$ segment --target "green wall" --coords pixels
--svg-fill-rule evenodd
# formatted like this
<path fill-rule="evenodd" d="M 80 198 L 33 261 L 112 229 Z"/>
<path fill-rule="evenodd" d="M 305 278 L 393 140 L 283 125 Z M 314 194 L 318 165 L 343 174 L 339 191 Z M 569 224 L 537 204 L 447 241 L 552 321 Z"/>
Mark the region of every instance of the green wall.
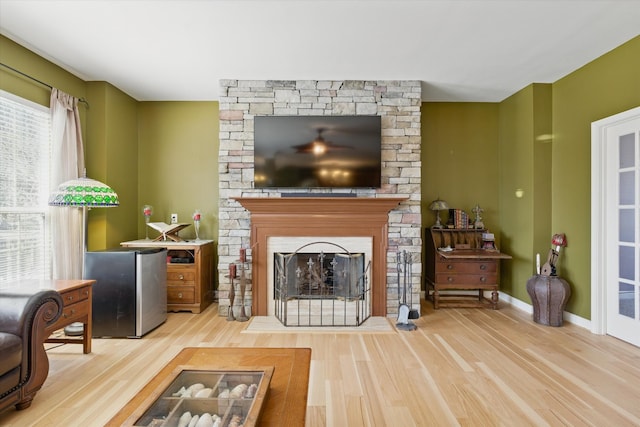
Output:
<path fill-rule="evenodd" d="M 560 255 L 558 273 L 568 280 L 572 287 L 573 294 L 567 307 L 569 311 L 587 319 L 591 316 L 590 282 L 591 254 L 590 234 L 591 220 L 590 211 L 591 149 L 591 122 L 640 106 L 640 35 L 563 78 L 553 84 L 553 131 L 552 154 L 553 158 L 552 177 L 553 186 L 552 195 L 552 232 L 566 232 L 568 245 Z"/>
<path fill-rule="evenodd" d="M 471 215 L 471 210 L 477 203 L 484 210 L 483 217 L 485 225 L 489 230 L 497 232 L 499 223 L 498 210 L 498 105 L 494 103 L 423 103 L 421 111 L 422 129 L 422 208 L 423 224 L 430 227 L 435 221 L 435 213 L 428 209 L 431 202 L 439 197 L 447 202 L 451 208 L 463 209 Z M 447 222 L 448 212 L 441 212 L 441 220 Z"/>
<path fill-rule="evenodd" d="M 542 264 L 546 258 L 550 240 L 551 206 L 551 149 L 549 140 L 551 132 L 551 85 L 533 84 L 504 100 L 499 106 L 499 167 L 500 175 L 498 191 L 500 200 L 500 233 L 502 245 L 501 250 L 512 256 L 512 260 L 502 262 L 501 281 L 501 290 L 520 300 L 530 302 L 529 296 L 526 291 L 526 282 L 535 270 L 535 254 L 540 253 Z"/>
<path fill-rule="evenodd" d="M 197 208 L 201 214 L 200 239 L 218 239 L 218 157 L 219 139 L 218 102 L 141 102 L 139 106 L 139 161 L 138 165 L 139 197 L 137 209 L 138 237 L 145 238 L 145 226 L 142 214 L 142 206 L 146 204 L 153 206 L 151 221 L 169 223 L 171 213 L 177 213 L 179 222 L 192 223 L 192 215 Z M 184 229 L 179 235 L 190 238 L 195 237 L 195 229 L 191 226 Z M 158 234 L 151 230 L 150 237 L 154 237 Z"/>
<path fill-rule="evenodd" d="M 87 82 L 87 99 L 90 106 L 87 112 L 87 137 L 85 161 L 89 177 L 109 184 L 118 194 L 120 206 L 116 208 L 100 209 L 93 209 L 89 212 L 88 243 L 89 250 L 95 250 L 116 247 L 123 241 L 130 240 L 136 236 L 137 226 L 135 219 L 138 194 L 138 180 L 137 176 L 138 160 L 137 101 L 107 82 Z"/>

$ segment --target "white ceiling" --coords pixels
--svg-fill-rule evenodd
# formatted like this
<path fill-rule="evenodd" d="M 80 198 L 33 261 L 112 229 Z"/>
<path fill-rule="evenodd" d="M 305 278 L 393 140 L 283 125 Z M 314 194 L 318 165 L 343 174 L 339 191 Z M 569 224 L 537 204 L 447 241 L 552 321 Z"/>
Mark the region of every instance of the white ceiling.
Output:
<path fill-rule="evenodd" d="M 640 0 L 386 0 L 279 0 L 182 0 L 0 0 L 0 33 L 87 81 L 107 81 L 138 100 L 215 100 L 219 98 L 219 79 L 294 80 L 421 80 L 424 101 L 498 102 L 531 83 L 553 82 L 640 34 Z"/>

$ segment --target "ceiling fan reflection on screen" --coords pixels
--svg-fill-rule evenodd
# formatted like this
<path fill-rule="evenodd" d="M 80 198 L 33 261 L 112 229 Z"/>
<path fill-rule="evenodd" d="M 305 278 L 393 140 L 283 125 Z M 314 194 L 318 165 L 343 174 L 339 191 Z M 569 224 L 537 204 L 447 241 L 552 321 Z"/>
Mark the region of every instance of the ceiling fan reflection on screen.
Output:
<path fill-rule="evenodd" d="M 317 128 L 317 135 L 314 140 L 304 144 L 293 146 L 297 153 L 310 153 L 319 156 L 325 154 L 330 151 L 348 149 L 352 149 L 352 147 L 340 145 L 335 144 L 330 141 L 325 140 L 322 136 L 322 133 L 327 129 L 323 128 Z"/>

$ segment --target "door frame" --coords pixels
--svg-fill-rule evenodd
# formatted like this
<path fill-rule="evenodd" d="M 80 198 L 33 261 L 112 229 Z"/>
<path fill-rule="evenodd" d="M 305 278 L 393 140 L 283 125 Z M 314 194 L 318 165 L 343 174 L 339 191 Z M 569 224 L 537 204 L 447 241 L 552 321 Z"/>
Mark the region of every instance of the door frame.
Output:
<path fill-rule="evenodd" d="M 607 275 L 604 260 L 607 254 L 605 245 L 606 241 L 605 237 L 606 225 L 609 220 L 606 199 L 606 189 L 612 185 L 607 181 L 606 170 L 607 157 L 612 153 L 607 151 L 607 140 L 609 128 L 640 117 L 640 106 L 591 123 L 591 128 L 591 333 L 603 335 L 607 333 L 607 303 L 605 282 Z"/>

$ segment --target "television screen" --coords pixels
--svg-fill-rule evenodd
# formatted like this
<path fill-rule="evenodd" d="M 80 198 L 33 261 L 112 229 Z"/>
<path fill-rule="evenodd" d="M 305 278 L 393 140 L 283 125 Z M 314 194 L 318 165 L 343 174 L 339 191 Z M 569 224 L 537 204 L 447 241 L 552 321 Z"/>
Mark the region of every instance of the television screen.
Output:
<path fill-rule="evenodd" d="M 256 116 L 254 123 L 254 182 L 256 188 L 379 188 L 381 184 L 381 116 Z"/>

